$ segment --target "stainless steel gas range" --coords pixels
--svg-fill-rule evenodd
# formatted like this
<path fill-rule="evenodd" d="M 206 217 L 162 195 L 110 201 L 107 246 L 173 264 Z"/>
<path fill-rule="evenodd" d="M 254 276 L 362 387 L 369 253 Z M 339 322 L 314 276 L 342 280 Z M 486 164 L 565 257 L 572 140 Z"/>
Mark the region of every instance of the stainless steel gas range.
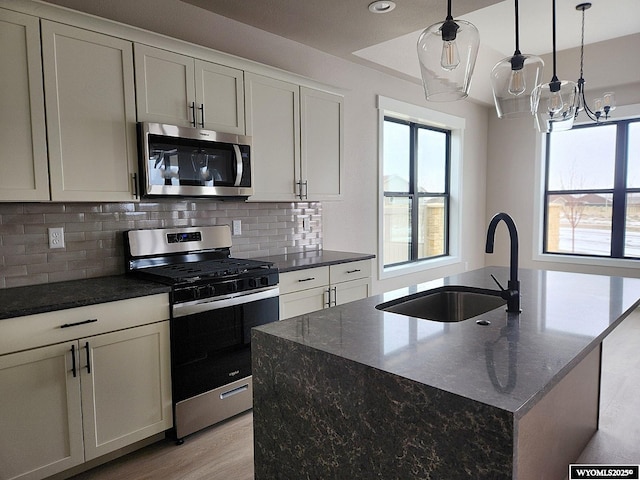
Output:
<path fill-rule="evenodd" d="M 180 444 L 185 436 L 251 408 L 252 394 L 250 331 L 252 327 L 276 321 L 279 316 L 278 271 L 269 262 L 230 258 L 231 236 L 228 226 L 197 227 L 133 230 L 125 232 L 126 269 L 129 274 L 171 285 L 171 354 L 175 433 Z"/>

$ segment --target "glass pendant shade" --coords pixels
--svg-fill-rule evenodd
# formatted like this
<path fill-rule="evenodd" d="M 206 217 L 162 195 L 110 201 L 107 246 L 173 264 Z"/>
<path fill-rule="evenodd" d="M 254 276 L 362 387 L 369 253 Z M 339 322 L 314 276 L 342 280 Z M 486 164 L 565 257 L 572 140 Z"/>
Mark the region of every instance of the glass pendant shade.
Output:
<path fill-rule="evenodd" d="M 553 75 L 550 82 L 536 86 L 531 97 L 531 110 L 535 112 L 536 126 L 539 132 L 546 133 L 569 130 L 572 128 L 578 103 L 578 85 L 573 81 L 559 81 L 556 72 L 556 0 L 552 0 L 553 70 Z"/>
<path fill-rule="evenodd" d="M 544 63 L 540 57 L 534 55 L 518 54 L 505 58 L 494 66 L 491 73 L 491 81 L 495 106 L 499 118 L 515 118 L 533 115 L 531 96 L 534 89 L 540 82 Z"/>
<path fill-rule="evenodd" d="M 576 83 L 571 81 L 559 81 L 555 78 L 549 83 L 539 85 L 535 88 L 531 97 L 532 108 L 536 113 L 536 126 L 539 132 L 547 133 L 568 130 L 573 127 L 577 102 L 578 87 Z"/>
<path fill-rule="evenodd" d="M 432 25 L 423 31 L 418 40 L 417 47 L 418 56 L 426 99 L 430 101 L 454 101 L 467 97 L 479 47 L 479 34 L 477 28 L 472 24 L 463 20 L 454 20 L 449 18 L 443 22 Z"/>

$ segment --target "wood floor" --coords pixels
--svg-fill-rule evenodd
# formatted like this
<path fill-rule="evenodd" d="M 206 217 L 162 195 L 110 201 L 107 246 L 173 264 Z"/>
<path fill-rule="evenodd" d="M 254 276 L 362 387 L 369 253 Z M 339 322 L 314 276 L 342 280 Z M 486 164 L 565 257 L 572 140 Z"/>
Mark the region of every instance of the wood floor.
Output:
<path fill-rule="evenodd" d="M 159 480 L 229 480 L 250 480 L 254 479 L 252 429 L 252 413 L 248 412 L 225 422 L 192 435 L 180 446 L 169 440 L 158 442 L 126 456 L 73 477 L 73 480 Z M 579 458 L 577 463 L 610 464 L 616 463 L 631 464 L 640 464 L 640 337 L 640 309 L 631 315 L 605 340 L 603 354 L 600 428 Z"/>
<path fill-rule="evenodd" d="M 176 445 L 175 441 L 165 440 L 146 447 L 106 464 L 72 477 L 73 480 L 217 480 L 254 480 L 253 455 L 253 442 L 252 413 L 249 411 L 220 424 L 213 426 L 189 436 L 182 445 Z"/>

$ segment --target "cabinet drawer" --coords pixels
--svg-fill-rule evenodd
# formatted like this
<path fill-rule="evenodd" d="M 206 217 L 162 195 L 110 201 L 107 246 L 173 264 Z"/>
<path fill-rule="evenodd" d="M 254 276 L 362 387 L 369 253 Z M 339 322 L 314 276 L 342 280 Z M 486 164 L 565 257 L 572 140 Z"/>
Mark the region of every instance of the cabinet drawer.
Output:
<path fill-rule="evenodd" d="M 330 266 L 330 279 L 332 284 L 362 278 L 371 277 L 371 261 L 370 259 L 339 264 Z"/>
<path fill-rule="evenodd" d="M 168 293 L 159 294 L 85 306 L 32 315 L 0 320 L 0 355 L 8 353 L 71 340 L 156 322 L 168 319 L 170 314 Z"/>
<path fill-rule="evenodd" d="M 309 289 L 321 286 L 327 286 L 329 283 L 329 267 L 315 267 L 317 268 L 312 268 L 282 273 L 279 277 L 279 283 L 280 293 L 283 294 Z"/>

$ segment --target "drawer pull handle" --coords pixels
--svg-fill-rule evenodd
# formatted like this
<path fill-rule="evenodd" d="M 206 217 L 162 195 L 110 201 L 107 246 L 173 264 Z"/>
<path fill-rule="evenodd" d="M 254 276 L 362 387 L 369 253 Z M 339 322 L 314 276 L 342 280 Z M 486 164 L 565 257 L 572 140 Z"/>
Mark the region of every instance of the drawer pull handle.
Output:
<path fill-rule="evenodd" d="M 74 379 L 77 375 L 76 364 L 76 358 L 75 345 L 72 345 L 71 349 L 72 359 L 72 371 Z"/>
<path fill-rule="evenodd" d="M 300 279 L 299 278 L 298 282 L 303 282 L 315 280 L 315 277 L 308 277 L 310 278 Z"/>
<path fill-rule="evenodd" d="M 89 374 L 91 373 L 90 356 L 90 351 L 89 342 L 86 342 L 85 346 L 86 350 L 87 369 L 87 373 Z"/>
<path fill-rule="evenodd" d="M 67 328 L 81 325 L 86 324 L 93 323 L 98 321 L 98 319 L 88 319 L 88 320 L 72 323 L 64 324 L 59 327 L 62 328 Z"/>
<path fill-rule="evenodd" d="M 220 394 L 220 399 L 223 400 L 232 396 L 246 391 L 250 388 L 248 384 L 243 385 L 226 392 Z"/>
<path fill-rule="evenodd" d="M 356 269 L 352 270 L 346 271 L 347 274 L 356 273 L 362 271 L 359 269 Z"/>

